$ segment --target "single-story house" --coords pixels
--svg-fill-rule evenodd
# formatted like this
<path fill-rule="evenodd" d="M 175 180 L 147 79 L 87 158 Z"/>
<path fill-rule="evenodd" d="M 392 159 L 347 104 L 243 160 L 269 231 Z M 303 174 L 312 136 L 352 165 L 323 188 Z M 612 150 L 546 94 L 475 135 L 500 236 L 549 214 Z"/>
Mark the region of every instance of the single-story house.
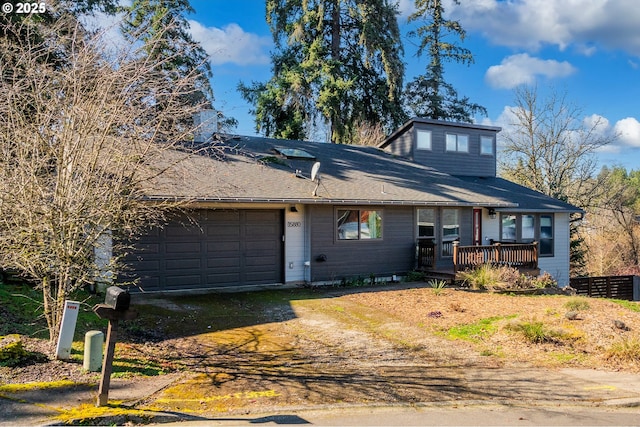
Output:
<path fill-rule="evenodd" d="M 454 247 L 486 247 L 496 243 L 537 244 L 535 248 L 538 268 L 551 274 L 564 286 L 569 282 L 569 223 L 571 214 L 582 212 L 579 208 L 502 179 L 496 176 L 496 127 L 413 118 L 388 137 L 379 147 L 344 145 L 252 137 L 227 137 L 221 147 L 223 155 L 195 155 L 181 163 L 177 171 L 156 181 L 149 191 L 149 199 L 181 198 L 189 201 L 191 212 L 175 216 L 163 227 L 154 229 L 139 240 L 135 250 L 126 257 L 130 276 L 137 279 L 140 291 L 153 292 L 200 290 L 268 284 L 312 284 L 371 277 L 388 279 L 403 275 L 417 267 L 416 242 L 429 241 L 433 251 L 433 265 L 445 270 L 454 266 Z"/>

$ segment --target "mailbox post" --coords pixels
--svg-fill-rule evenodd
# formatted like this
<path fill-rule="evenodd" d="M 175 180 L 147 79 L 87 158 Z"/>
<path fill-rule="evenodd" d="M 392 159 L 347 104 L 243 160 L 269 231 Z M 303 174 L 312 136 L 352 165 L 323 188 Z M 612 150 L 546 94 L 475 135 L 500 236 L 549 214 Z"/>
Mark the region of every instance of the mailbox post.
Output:
<path fill-rule="evenodd" d="M 112 369 L 112 365 L 117 337 L 118 323 L 121 320 L 132 320 L 138 317 L 138 312 L 129 309 L 130 301 L 130 294 L 126 291 L 116 286 L 112 286 L 106 289 L 105 303 L 94 305 L 93 310 L 100 318 L 109 319 L 106 342 L 107 346 L 102 367 L 102 372 L 97 403 L 98 407 L 106 405 L 108 401 L 108 394 Z"/>

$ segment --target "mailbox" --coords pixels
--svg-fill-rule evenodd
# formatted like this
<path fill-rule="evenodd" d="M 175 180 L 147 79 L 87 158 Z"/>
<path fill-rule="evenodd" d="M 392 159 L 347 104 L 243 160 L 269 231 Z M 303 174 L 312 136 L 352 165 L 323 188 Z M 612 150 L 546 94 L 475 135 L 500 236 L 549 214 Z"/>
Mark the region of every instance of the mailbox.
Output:
<path fill-rule="evenodd" d="M 106 289 L 105 304 L 116 311 L 126 311 L 129 309 L 131 296 L 128 291 L 124 290 L 117 286 L 111 286 Z"/>

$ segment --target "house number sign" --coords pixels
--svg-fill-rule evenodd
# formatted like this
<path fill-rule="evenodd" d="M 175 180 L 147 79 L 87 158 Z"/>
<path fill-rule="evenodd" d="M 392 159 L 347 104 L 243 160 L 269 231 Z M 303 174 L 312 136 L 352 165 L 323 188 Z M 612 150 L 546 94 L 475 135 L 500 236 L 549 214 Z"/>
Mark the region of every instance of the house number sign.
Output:
<path fill-rule="evenodd" d="M 287 223 L 287 227 L 291 228 L 295 228 L 303 226 L 301 221 L 288 221 Z"/>

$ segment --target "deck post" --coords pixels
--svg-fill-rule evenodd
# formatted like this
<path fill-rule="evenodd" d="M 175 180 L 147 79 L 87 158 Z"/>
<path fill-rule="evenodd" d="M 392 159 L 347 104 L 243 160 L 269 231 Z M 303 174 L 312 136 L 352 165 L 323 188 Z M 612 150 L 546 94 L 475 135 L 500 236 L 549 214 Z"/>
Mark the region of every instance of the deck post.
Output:
<path fill-rule="evenodd" d="M 458 265 L 458 250 L 459 242 L 457 241 L 453 241 L 453 260 L 454 270 L 454 274 L 457 273 Z"/>
<path fill-rule="evenodd" d="M 495 259 L 495 263 L 498 264 L 501 262 L 501 244 L 502 243 L 498 242 L 494 244 L 495 248 L 494 254 L 495 253 L 494 257 Z"/>
<path fill-rule="evenodd" d="M 535 264 L 535 268 L 538 268 L 538 262 L 539 260 L 538 255 L 539 251 L 538 246 L 539 241 L 533 241 L 532 244 L 533 244 L 534 258 Z"/>

